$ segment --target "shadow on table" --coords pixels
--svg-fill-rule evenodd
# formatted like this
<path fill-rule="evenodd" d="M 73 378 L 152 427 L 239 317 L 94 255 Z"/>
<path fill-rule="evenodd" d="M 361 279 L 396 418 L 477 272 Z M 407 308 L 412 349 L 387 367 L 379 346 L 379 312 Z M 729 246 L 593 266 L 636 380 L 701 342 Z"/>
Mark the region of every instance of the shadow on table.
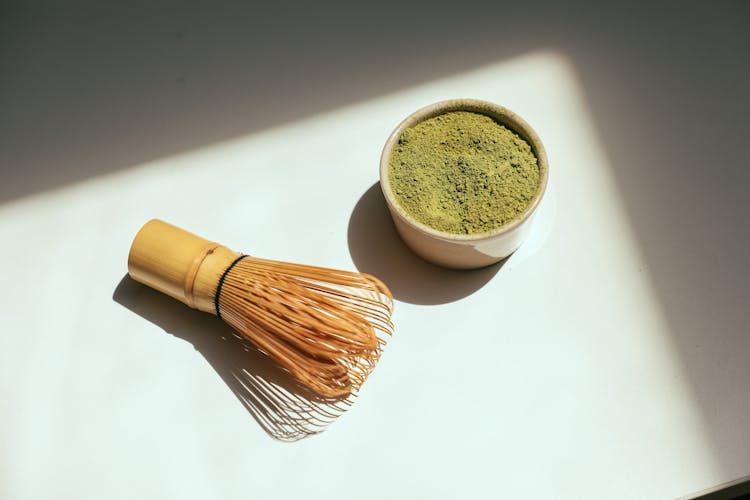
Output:
<path fill-rule="evenodd" d="M 166 296 L 136 282 L 127 275 L 119 283 L 113 295 L 113 300 L 174 336 L 191 343 L 200 354 L 204 357 L 261 427 L 273 438 L 283 441 L 296 441 L 321 432 L 352 405 L 352 397 L 336 399 L 323 398 L 300 384 L 297 380 L 251 344 L 239 338 L 229 326 L 212 316 L 189 308 Z"/>
<path fill-rule="evenodd" d="M 351 257 L 358 270 L 378 277 L 388 286 L 396 299 L 413 304 L 434 305 L 452 302 L 470 295 L 486 284 L 501 268 L 507 260 L 481 269 L 468 271 L 464 270 L 458 271 L 442 268 L 431 264 L 418 257 L 406 246 L 398 235 L 387 208 L 379 183 L 375 183 L 362 196 L 357 203 L 350 217 L 348 228 L 348 244 Z"/>

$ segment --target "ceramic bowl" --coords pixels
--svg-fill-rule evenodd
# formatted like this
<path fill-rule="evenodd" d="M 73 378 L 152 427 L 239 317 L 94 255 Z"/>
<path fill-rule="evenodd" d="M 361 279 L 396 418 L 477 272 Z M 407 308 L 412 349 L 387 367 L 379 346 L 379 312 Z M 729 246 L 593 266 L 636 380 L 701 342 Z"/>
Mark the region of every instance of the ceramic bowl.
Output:
<path fill-rule="evenodd" d="M 435 103 L 418 110 L 405 118 L 395 129 L 386 141 L 380 160 L 380 185 L 398 233 L 409 248 L 425 260 L 444 267 L 458 269 L 470 269 L 484 267 L 505 259 L 520 246 L 528 232 L 535 212 L 545 192 L 548 180 L 548 161 L 546 152 L 540 138 L 527 122 L 511 111 L 494 103 L 473 99 L 454 99 Z M 525 211 L 506 224 L 490 232 L 470 235 L 448 233 L 436 230 L 413 219 L 398 203 L 391 189 L 388 173 L 390 157 L 403 131 L 435 116 L 452 111 L 468 111 L 487 115 L 514 132 L 528 142 L 538 161 L 540 172 L 540 183 L 538 191 Z"/>

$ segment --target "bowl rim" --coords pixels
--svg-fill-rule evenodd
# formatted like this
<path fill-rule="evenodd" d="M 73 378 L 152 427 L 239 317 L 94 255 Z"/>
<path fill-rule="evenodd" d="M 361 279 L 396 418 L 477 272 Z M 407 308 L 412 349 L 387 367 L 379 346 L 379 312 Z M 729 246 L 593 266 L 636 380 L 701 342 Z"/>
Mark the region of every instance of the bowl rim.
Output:
<path fill-rule="evenodd" d="M 480 242 L 493 239 L 511 232 L 530 218 L 538 206 L 547 188 L 549 171 L 547 154 L 539 136 L 529 124 L 514 112 L 493 102 L 470 98 L 443 100 L 423 107 L 412 113 L 402 120 L 390 134 L 383 148 L 380 160 L 380 186 L 390 209 L 396 212 L 404 222 L 417 230 L 434 238 L 454 242 Z M 489 232 L 474 234 L 459 234 L 440 231 L 415 220 L 398 203 L 392 191 L 388 177 L 390 156 L 404 130 L 433 117 L 452 111 L 468 111 L 486 115 L 505 126 L 528 142 L 537 159 L 540 172 L 540 180 L 539 189 L 525 210 L 507 223 Z"/>

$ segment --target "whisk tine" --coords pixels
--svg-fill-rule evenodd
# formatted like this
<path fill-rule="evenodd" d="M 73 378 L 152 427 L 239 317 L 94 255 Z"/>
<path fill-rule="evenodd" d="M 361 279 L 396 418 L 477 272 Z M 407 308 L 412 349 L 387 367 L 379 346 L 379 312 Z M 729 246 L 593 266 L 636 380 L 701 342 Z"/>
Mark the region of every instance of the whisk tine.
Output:
<path fill-rule="evenodd" d="M 224 320 L 302 381 L 321 394 L 332 397 L 346 394 L 359 388 L 378 360 L 386 336 L 392 334 L 393 325 L 390 320 L 392 300 L 386 287 L 375 278 L 358 274 L 248 257 L 238 262 L 225 278 L 218 301 Z"/>

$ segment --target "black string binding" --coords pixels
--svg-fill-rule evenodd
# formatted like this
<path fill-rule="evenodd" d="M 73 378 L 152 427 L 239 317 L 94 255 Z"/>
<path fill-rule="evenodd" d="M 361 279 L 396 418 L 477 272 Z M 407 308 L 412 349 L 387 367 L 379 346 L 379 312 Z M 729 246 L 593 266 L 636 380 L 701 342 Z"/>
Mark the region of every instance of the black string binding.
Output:
<path fill-rule="evenodd" d="M 224 271 L 218 283 L 214 299 L 215 310 L 218 318 L 222 319 L 220 311 L 219 302 L 221 290 L 223 286 L 225 279 L 228 274 L 238 262 L 248 256 L 246 255 L 241 255 L 232 262 L 230 266 Z"/>

